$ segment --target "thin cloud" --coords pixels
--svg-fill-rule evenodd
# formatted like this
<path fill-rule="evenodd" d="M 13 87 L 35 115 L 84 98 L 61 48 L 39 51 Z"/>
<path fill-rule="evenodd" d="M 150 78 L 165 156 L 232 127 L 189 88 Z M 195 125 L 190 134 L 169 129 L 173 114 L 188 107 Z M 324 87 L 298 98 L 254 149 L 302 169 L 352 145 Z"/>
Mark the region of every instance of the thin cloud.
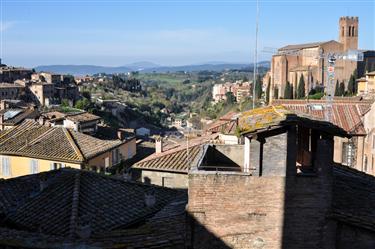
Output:
<path fill-rule="evenodd" d="M 16 22 L 14 21 L 0 21 L 0 32 L 2 32 L 6 31 L 10 29 L 16 25 Z"/>

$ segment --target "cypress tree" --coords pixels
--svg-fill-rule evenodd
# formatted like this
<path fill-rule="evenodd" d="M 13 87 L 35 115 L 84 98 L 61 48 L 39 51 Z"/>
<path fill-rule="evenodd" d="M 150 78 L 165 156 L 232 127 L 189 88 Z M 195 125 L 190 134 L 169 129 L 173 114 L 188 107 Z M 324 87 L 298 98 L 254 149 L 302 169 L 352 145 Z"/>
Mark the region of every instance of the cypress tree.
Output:
<path fill-rule="evenodd" d="M 355 79 L 353 73 L 350 77 L 350 79 L 348 83 L 348 95 L 353 95 L 355 92 Z"/>
<path fill-rule="evenodd" d="M 278 99 L 279 95 L 279 92 L 277 87 L 275 87 L 274 92 L 274 99 Z"/>
<path fill-rule="evenodd" d="M 297 94 L 297 98 L 304 98 L 305 96 L 305 83 L 303 75 L 301 75 L 298 86 Z"/>
<path fill-rule="evenodd" d="M 289 81 L 288 81 L 285 86 L 284 93 L 284 98 L 286 99 L 290 99 L 291 88 L 290 85 Z"/>
<path fill-rule="evenodd" d="M 294 90 L 294 88 L 292 84 L 290 84 L 290 99 L 293 99 L 294 98 L 293 94 Z"/>
<path fill-rule="evenodd" d="M 345 85 L 343 81 L 340 83 L 339 90 L 340 95 L 338 96 L 343 96 L 345 93 Z"/>
<path fill-rule="evenodd" d="M 256 98 L 259 99 L 261 98 L 262 94 L 262 86 L 261 81 L 259 75 L 256 81 L 255 88 L 256 86 L 255 92 L 256 90 Z"/>
<path fill-rule="evenodd" d="M 335 87 L 335 91 L 334 96 L 341 96 L 342 94 L 341 95 L 339 86 L 340 84 L 338 80 L 337 81 Z"/>

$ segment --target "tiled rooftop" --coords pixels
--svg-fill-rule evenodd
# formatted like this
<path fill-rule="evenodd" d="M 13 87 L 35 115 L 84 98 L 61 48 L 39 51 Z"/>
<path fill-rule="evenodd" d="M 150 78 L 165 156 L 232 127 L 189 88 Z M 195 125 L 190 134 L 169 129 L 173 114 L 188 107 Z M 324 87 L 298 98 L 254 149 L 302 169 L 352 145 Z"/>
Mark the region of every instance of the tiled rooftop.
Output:
<path fill-rule="evenodd" d="M 61 127 L 49 127 L 41 125 L 33 121 L 25 121 L 19 125 L 0 134 L 0 154 L 26 156 L 34 158 L 41 158 L 66 162 L 82 163 L 85 159 L 89 159 L 99 154 L 109 150 L 122 144 L 125 141 L 115 140 L 102 140 L 68 129 Z"/>
<path fill-rule="evenodd" d="M 333 116 L 333 124 L 337 125 L 349 133 L 353 135 L 361 135 L 366 134 L 361 118 L 370 110 L 373 101 L 363 101 L 352 99 L 350 102 L 345 100 L 337 99 L 333 102 L 332 112 Z M 272 103 L 284 106 L 289 110 L 316 118 L 324 119 L 326 110 L 324 106 L 325 102 L 324 100 L 309 100 L 309 103 L 305 100 L 276 100 Z M 317 106 L 322 108 L 313 108 Z"/>
<path fill-rule="evenodd" d="M 300 49 L 316 47 L 328 42 L 331 42 L 329 41 L 326 41 L 322 42 L 317 42 L 301 44 L 288 45 L 283 47 L 278 50 L 280 51 L 287 50 L 291 50 Z"/>
<path fill-rule="evenodd" d="M 175 190 L 133 182 L 128 182 L 108 176 L 104 176 L 96 173 L 65 168 L 58 170 L 0 181 L 0 245 L 11 245 L 17 240 L 18 245 L 39 244 L 41 248 L 51 248 L 60 243 L 82 243 L 99 245 L 103 248 L 113 247 L 130 248 L 158 248 L 153 246 L 159 245 L 163 248 L 176 248 L 172 245 L 183 245 L 185 207 L 187 198 L 185 194 Z M 81 225 L 89 225 L 92 234 L 86 238 L 79 236 Z M 155 205 L 145 205 L 145 195 L 155 195 Z M 41 189 L 41 180 L 44 182 Z"/>
<path fill-rule="evenodd" d="M 86 112 L 83 112 L 81 113 L 66 115 L 66 119 L 75 122 L 86 122 L 98 120 L 102 119 L 100 117 L 90 113 Z"/>
<path fill-rule="evenodd" d="M 201 145 L 209 142 L 217 138 L 217 134 L 211 135 L 198 138 L 189 141 L 189 157 L 187 151 L 187 143 L 185 142 L 178 144 L 175 148 L 165 151 L 161 153 L 155 153 L 137 163 L 132 166 L 132 168 L 154 170 L 159 171 L 163 171 L 183 173 L 187 174 L 191 164 L 195 162 L 203 152 L 203 148 Z"/>

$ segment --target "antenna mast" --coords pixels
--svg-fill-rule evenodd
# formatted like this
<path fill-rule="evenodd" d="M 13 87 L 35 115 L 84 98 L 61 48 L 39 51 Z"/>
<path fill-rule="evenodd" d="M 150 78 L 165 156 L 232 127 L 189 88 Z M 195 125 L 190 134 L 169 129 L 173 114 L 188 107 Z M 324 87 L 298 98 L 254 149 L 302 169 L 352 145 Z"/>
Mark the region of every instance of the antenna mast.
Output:
<path fill-rule="evenodd" d="M 259 0 L 257 0 L 256 3 L 256 25 L 255 44 L 254 58 L 253 71 L 253 96 L 252 101 L 253 99 L 252 105 L 252 109 L 256 108 L 255 107 L 255 100 L 256 90 L 255 90 L 257 74 L 257 53 L 258 39 L 258 35 L 259 17 Z"/>

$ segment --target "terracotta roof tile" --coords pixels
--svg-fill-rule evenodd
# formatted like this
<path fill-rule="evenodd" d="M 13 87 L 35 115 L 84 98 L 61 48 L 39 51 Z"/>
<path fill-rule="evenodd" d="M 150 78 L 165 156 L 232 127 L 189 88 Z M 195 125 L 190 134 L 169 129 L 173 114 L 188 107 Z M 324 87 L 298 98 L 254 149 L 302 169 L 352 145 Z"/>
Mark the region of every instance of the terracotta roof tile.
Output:
<path fill-rule="evenodd" d="M 332 107 L 333 119 L 333 124 L 337 125 L 346 131 L 350 134 L 355 135 L 362 135 L 366 134 L 362 121 L 362 117 L 369 111 L 371 107 L 372 101 L 357 101 L 352 99 L 351 101 L 339 100 L 335 100 Z M 272 103 L 282 105 L 288 109 L 293 111 L 314 117 L 324 119 L 326 110 L 324 106 L 325 102 L 324 100 L 318 100 L 312 101 L 310 99 L 308 103 L 306 100 L 276 100 Z M 314 109 L 313 107 L 319 105 L 322 107 Z"/>
<path fill-rule="evenodd" d="M 125 141 L 115 140 L 102 140 L 71 130 L 61 127 L 49 127 L 40 125 L 32 121 L 25 121 L 19 125 L 0 134 L 0 154 L 26 156 L 34 158 L 43 158 L 53 160 L 57 160 L 65 162 L 73 162 L 80 163 L 99 154 L 121 145 Z"/>
<path fill-rule="evenodd" d="M 0 219 L 5 216 L 0 226 L 0 245 L 14 246 L 32 248 L 60 248 L 67 243 L 71 245 L 90 245 L 103 248 L 184 248 L 185 226 L 185 208 L 187 201 L 186 193 L 180 191 L 133 182 L 129 182 L 91 172 L 69 169 L 65 169 L 0 181 L 1 192 L 0 203 L 4 203 L 4 200 L 12 200 L 13 206 L 1 206 Z M 79 238 L 77 231 L 81 223 L 89 224 L 92 232 L 88 238 Z M 154 193 L 156 203 L 152 206 L 145 206 L 144 195 Z M 45 188 L 40 190 L 40 179 L 47 179 Z M 25 186 L 27 190 L 22 190 Z"/>
<path fill-rule="evenodd" d="M 198 157 L 203 150 L 201 145 L 216 139 L 219 135 L 215 134 L 193 139 L 189 142 L 189 157 L 187 157 L 187 146 L 186 142 L 178 144 L 176 148 L 171 149 L 158 154 L 155 153 L 137 163 L 132 166 L 133 168 L 144 169 L 185 173 L 187 174 L 190 167 L 189 162 L 191 163 L 198 159 Z"/>

